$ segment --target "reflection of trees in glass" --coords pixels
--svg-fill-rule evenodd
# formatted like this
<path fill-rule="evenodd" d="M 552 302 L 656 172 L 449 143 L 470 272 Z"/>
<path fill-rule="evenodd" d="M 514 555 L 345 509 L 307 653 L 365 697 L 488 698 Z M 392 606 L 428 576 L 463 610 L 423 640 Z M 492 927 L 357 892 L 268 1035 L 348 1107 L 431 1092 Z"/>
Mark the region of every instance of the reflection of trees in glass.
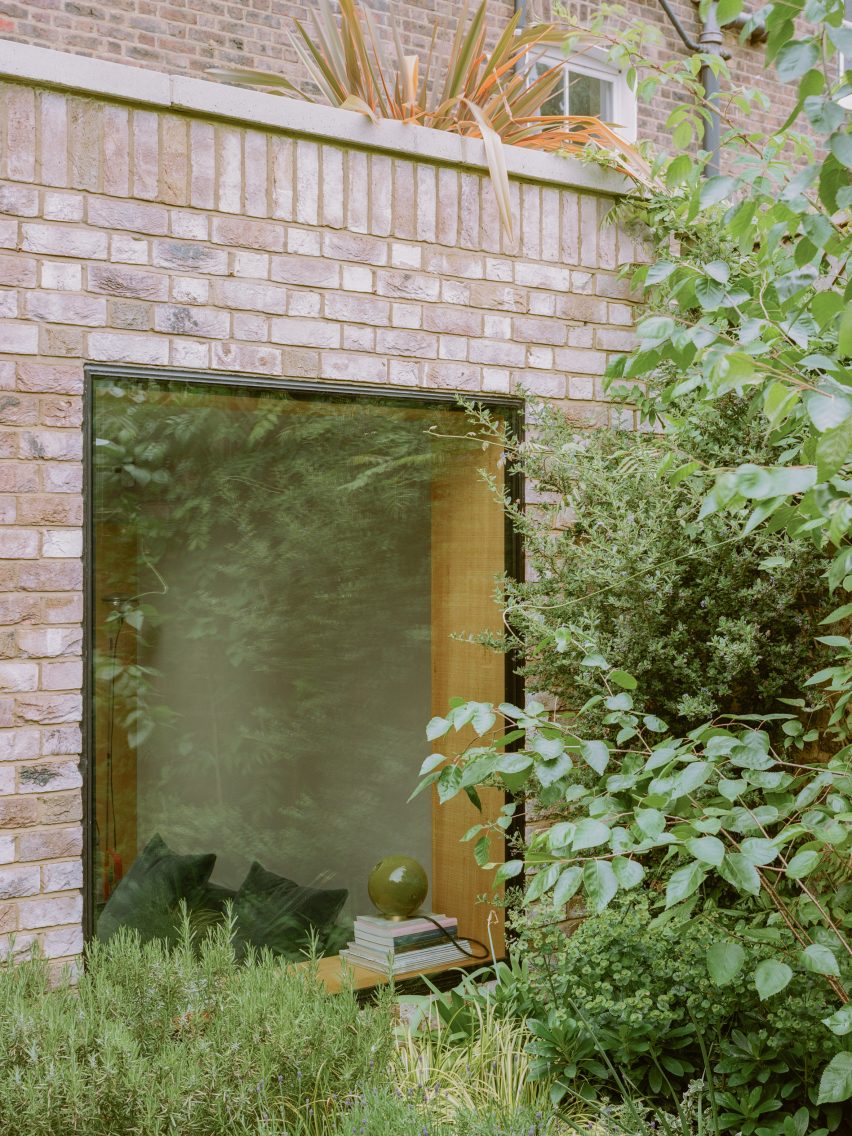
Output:
<path fill-rule="evenodd" d="M 137 745 L 139 800 L 123 804 L 139 810 L 139 845 L 158 829 L 178 849 L 218 853 L 216 878 L 237 885 L 251 856 L 304 883 L 315 879 L 318 864 L 350 868 L 359 832 L 375 840 L 377 827 L 404 836 L 407 819 L 376 808 L 394 785 L 401 815 L 429 709 L 430 486 L 436 467 L 464 442 L 440 443 L 425 433 L 437 413 L 379 403 L 293 399 L 284 392 L 255 392 L 172 383 L 109 387 L 96 402 L 96 549 L 114 574 L 108 587 L 143 597 L 128 605 L 129 633 L 137 635 L 137 656 L 114 671 L 101 659 L 96 695 L 103 700 L 115 678 L 121 721 L 130 715 Z M 123 581 L 116 566 L 120 541 L 133 561 Z M 328 886 L 347 886 L 348 880 L 328 878 Z"/>

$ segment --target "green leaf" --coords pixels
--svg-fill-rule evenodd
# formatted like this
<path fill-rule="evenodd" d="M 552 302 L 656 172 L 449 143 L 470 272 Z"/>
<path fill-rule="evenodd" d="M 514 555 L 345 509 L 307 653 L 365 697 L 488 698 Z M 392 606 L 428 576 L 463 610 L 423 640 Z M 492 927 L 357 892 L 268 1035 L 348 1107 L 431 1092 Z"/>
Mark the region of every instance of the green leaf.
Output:
<path fill-rule="evenodd" d="M 748 838 L 742 842 L 741 853 L 747 861 L 755 865 L 764 865 L 772 863 L 778 856 L 779 850 L 776 844 L 769 840 L 762 838 Z"/>
<path fill-rule="evenodd" d="M 833 390 L 829 393 L 808 392 L 805 396 L 804 402 L 809 417 L 818 431 L 823 432 L 841 425 L 852 413 L 852 395 L 847 395 L 839 390 Z"/>
<path fill-rule="evenodd" d="M 593 911 L 598 914 L 605 909 L 617 893 L 618 885 L 612 866 L 607 860 L 591 860 L 586 862 L 583 869 L 583 884 L 586 897 Z"/>
<path fill-rule="evenodd" d="M 490 858 L 489 853 L 489 849 L 490 843 L 488 835 L 484 835 L 479 838 L 474 847 L 474 856 L 477 863 L 480 867 L 484 867 L 488 863 Z"/>
<path fill-rule="evenodd" d="M 640 321 L 636 328 L 636 333 L 642 340 L 657 341 L 668 339 L 673 335 L 676 329 L 675 321 L 669 317 L 657 316 L 651 316 Z"/>
<path fill-rule="evenodd" d="M 702 277 L 696 280 L 694 288 L 696 298 L 704 310 L 715 311 L 720 307 L 725 297 L 725 288 L 715 280 L 706 277 Z"/>
<path fill-rule="evenodd" d="M 634 819 L 641 832 L 652 841 L 662 834 L 666 826 L 666 822 L 664 814 L 658 810 L 653 809 L 637 809 L 634 814 Z"/>
<path fill-rule="evenodd" d="M 446 734 L 450 728 L 450 723 L 447 719 L 435 716 L 428 723 L 426 730 L 427 740 L 432 741 Z"/>
<path fill-rule="evenodd" d="M 668 725 L 657 716 L 651 714 L 643 716 L 643 723 L 649 731 L 659 733 L 665 733 L 668 729 Z"/>
<path fill-rule="evenodd" d="M 593 818 L 585 817 L 577 823 L 572 842 L 572 847 L 574 851 L 584 850 L 604 844 L 609 840 L 610 830 L 608 826 Z"/>
<path fill-rule="evenodd" d="M 722 862 L 726 850 L 721 840 L 713 836 L 704 836 L 699 838 L 693 838 L 686 841 L 686 848 L 694 858 L 702 862 L 718 867 Z"/>
<path fill-rule="evenodd" d="M 644 868 L 638 861 L 623 857 L 615 857 L 611 863 L 617 882 L 622 889 L 627 890 L 634 888 L 641 882 L 645 874 Z"/>
<path fill-rule="evenodd" d="M 852 169 L 852 135 L 843 131 L 833 134 L 828 144 L 830 149 L 835 158 L 844 166 L 848 169 Z"/>
<path fill-rule="evenodd" d="M 706 876 L 706 871 L 696 861 L 674 872 L 667 883 L 665 908 L 667 909 L 681 902 L 695 892 L 703 882 Z"/>
<path fill-rule="evenodd" d="M 762 1002 L 768 998 L 778 993 L 788 985 L 793 976 L 793 971 L 787 964 L 773 959 L 768 959 L 760 963 L 755 970 L 754 979 L 755 987 Z"/>
<path fill-rule="evenodd" d="M 703 209 L 720 202 L 733 194 L 738 184 L 737 179 L 729 176 L 715 176 L 706 179 L 702 185 L 700 193 L 700 207 Z"/>
<path fill-rule="evenodd" d="M 501 864 L 497 870 L 494 881 L 495 885 L 499 884 L 510 878 L 514 878 L 520 875 L 524 868 L 524 864 L 522 860 L 513 859 Z"/>
<path fill-rule="evenodd" d="M 829 1017 L 822 1020 L 832 1033 L 838 1036 L 845 1036 L 852 1031 L 852 1003 L 847 1003 Z"/>
<path fill-rule="evenodd" d="M 783 82 L 789 82 L 800 77 L 810 70 L 818 60 L 819 52 L 816 43 L 812 40 L 793 41 L 784 44 L 778 53 L 776 60 L 776 66 L 779 77 Z"/>
<path fill-rule="evenodd" d="M 820 1082 L 817 1104 L 839 1103 L 849 1099 L 852 1094 L 852 1052 L 844 1051 L 835 1055 L 823 1072 Z"/>
<path fill-rule="evenodd" d="M 623 670 L 615 669 L 608 676 L 611 681 L 617 685 L 627 690 L 635 690 L 637 686 L 637 681 L 634 676 Z"/>
<path fill-rule="evenodd" d="M 817 849 L 805 849 L 795 854 L 788 863 L 785 874 L 792 879 L 799 879 L 803 878 L 816 868 L 820 861 L 821 855 Z"/>
<path fill-rule="evenodd" d="M 423 761 L 420 771 L 420 776 L 423 776 L 430 772 L 447 759 L 446 755 L 438 753 L 433 753 Z"/>
<path fill-rule="evenodd" d="M 564 870 L 559 877 L 553 891 L 553 902 L 558 907 L 565 905 L 576 893 L 582 880 L 582 869 L 576 865 L 572 865 Z"/>
<path fill-rule="evenodd" d="M 806 969 L 814 973 L 839 977 L 840 972 L 837 960 L 833 952 L 826 946 L 814 943 L 810 945 L 802 951 L 802 959 Z"/>
<path fill-rule="evenodd" d="M 838 330 L 838 347 L 839 353 L 843 356 L 852 356 L 852 301 L 849 301 L 845 306 Z"/>
<path fill-rule="evenodd" d="M 673 799 L 688 795 L 704 784 L 713 771 L 712 763 L 704 761 L 694 761 L 687 765 L 675 778 L 671 795 Z"/>
<path fill-rule="evenodd" d="M 760 891 L 760 878 L 754 865 L 739 853 L 726 854 L 722 863 L 718 868 L 719 874 L 738 891 L 757 896 Z"/>
<path fill-rule="evenodd" d="M 739 943 L 731 941 L 720 941 L 709 947 L 706 954 L 706 960 L 708 971 L 713 982 L 718 986 L 725 986 L 734 980 L 742 970 L 746 957 L 746 951 Z"/>
<path fill-rule="evenodd" d="M 599 775 L 603 775 L 610 760 L 609 749 L 604 741 L 596 740 L 592 741 L 584 741 L 581 746 L 581 755 L 590 767 Z"/>
<path fill-rule="evenodd" d="M 704 271 L 708 276 L 722 284 L 727 284 L 730 277 L 730 267 L 725 261 L 717 260 L 704 265 Z"/>
<path fill-rule="evenodd" d="M 846 462 L 852 459 L 852 414 L 836 427 L 828 430 L 819 437 L 816 448 L 816 457 L 818 478 L 819 482 L 826 482 L 842 469 Z"/>

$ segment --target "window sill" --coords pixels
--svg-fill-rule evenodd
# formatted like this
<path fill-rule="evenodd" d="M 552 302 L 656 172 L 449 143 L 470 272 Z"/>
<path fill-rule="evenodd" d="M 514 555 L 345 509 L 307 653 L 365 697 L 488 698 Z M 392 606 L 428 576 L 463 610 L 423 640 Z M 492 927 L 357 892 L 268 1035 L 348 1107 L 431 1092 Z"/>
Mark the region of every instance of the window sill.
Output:
<path fill-rule="evenodd" d="M 316 965 L 319 979 L 330 993 L 339 993 L 348 980 L 355 991 L 368 991 L 388 982 L 387 975 L 348 963 L 337 955 L 321 958 Z M 488 960 L 477 959 L 436 966 L 395 975 L 395 984 L 407 988 L 412 985 L 423 986 L 422 978 L 427 977 L 441 988 L 457 985 L 457 979 L 451 976 L 460 971 L 469 972 L 487 964 Z M 296 964 L 301 967 L 311 966 L 310 961 Z"/>

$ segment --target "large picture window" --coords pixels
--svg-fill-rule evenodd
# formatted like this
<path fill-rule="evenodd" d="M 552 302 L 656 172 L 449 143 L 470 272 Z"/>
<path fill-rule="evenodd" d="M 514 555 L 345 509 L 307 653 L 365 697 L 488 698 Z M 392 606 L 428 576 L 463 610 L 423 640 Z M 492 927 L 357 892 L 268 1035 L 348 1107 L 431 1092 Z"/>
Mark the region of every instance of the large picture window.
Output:
<path fill-rule="evenodd" d="M 174 937 L 182 903 L 199 930 L 221 919 L 228 903 L 233 907 L 237 947 L 268 947 L 284 957 L 299 958 L 314 938 L 323 953 L 335 955 L 350 935 L 353 917 L 371 911 L 365 885 L 372 864 L 389 853 L 414 856 L 431 871 L 430 908 L 458 916 L 462 932 L 481 938 L 487 912 L 473 902 L 486 883 L 471 872 L 457 836 L 472 821 L 464 809 L 435 809 L 426 793 L 407 804 L 424 752 L 424 723 L 455 694 L 500 700 L 505 694 L 505 659 L 463 637 L 501 626 L 493 586 L 507 566 L 502 506 L 481 472 L 503 484 L 499 455 L 467 435 L 467 418 L 451 403 L 181 378 L 153 378 L 117 371 L 90 376 L 89 869 L 91 930 L 106 939 L 126 925 L 144 936 Z"/>

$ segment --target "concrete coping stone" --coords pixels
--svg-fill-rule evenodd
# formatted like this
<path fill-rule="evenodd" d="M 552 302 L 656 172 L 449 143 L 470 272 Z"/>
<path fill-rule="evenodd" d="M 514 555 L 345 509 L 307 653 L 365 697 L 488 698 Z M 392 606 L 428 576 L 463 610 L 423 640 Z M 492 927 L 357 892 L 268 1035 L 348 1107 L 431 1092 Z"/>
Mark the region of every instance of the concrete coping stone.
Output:
<path fill-rule="evenodd" d="M 398 155 L 426 162 L 483 170 L 488 169 L 483 141 L 421 126 L 391 121 L 371 122 L 364 114 L 213 81 L 191 78 L 0 39 L 0 78 L 153 107 L 224 120 L 334 144 Z M 590 163 L 515 146 L 505 146 L 506 163 L 510 178 L 614 196 L 628 193 L 632 185 L 626 177 Z"/>

